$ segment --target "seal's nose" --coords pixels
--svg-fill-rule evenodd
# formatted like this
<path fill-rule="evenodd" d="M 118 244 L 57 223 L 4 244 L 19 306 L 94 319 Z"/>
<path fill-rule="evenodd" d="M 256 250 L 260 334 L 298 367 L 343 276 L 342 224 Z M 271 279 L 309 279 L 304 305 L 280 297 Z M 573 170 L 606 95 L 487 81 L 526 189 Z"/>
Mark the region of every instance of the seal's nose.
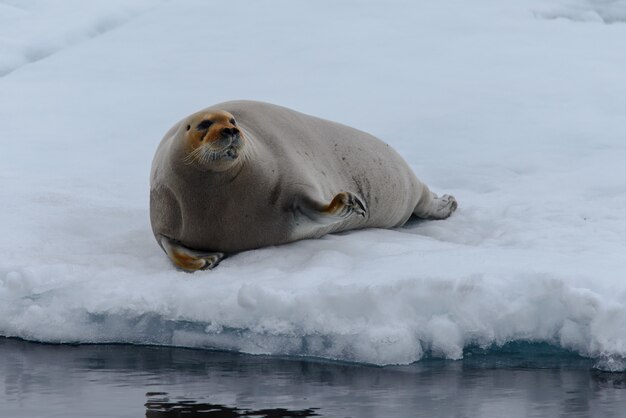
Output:
<path fill-rule="evenodd" d="M 231 127 L 233 128 L 223 128 L 221 132 L 221 136 L 224 137 L 235 137 L 239 135 L 239 129 L 235 127 Z"/>

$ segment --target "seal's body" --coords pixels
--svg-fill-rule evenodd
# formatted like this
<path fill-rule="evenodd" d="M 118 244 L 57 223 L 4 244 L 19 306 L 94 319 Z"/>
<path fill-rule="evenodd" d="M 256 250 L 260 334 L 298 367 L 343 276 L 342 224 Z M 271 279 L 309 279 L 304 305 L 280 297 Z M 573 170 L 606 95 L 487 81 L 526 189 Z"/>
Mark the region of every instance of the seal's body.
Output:
<path fill-rule="evenodd" d="M 150 207 L 152 228 L 157 240 L 176 265 L 190 271 L 215 266 L 226 254 L 308 238 L 319 237 L 328 233 L 368 227 L 388 228 L 402 225 L 413 215 L 424 218 L 443 219 L 456 210 L 456 202 L 452 196 L 437 197 L 417 179 L 402 157 L 388 145 L 371 135 L 349 127 L 270 104 L 247 101 L 234 101 L 213 106 L 187 117 L 171 128 L 159 145 L 152 166 Z"/>

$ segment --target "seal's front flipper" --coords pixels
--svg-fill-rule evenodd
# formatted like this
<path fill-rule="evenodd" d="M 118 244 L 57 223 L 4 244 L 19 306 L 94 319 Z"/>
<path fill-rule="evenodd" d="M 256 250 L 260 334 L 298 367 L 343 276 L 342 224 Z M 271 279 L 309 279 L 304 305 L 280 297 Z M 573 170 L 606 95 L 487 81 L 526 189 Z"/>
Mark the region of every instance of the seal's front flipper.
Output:
<path fill-rule="evenodd" d="M 184 247 L 178 242 L 162 235 L 158 235 L 157 239 L 163 249 L 175 265 L 181 269 L 188 272 L 193 272 L 198 270 L 211 269 L 218 265 L 221 260 L 225 257 L 225 254 L 220 252 L 200 252 Z"/>
<path fill-rule="evenodd" d="M 353 215 L 357 215 L 365 217 L 367 213 L 367 208 L 363 200 L 353 193 L 344 191 L 336 194 L 329 204 L 319 202 L 313 199 L 306 197 L 301 198 L 296 204 L 296 210 L 312 221 L 322 224 L 330 224 L 347 219 Z"/>

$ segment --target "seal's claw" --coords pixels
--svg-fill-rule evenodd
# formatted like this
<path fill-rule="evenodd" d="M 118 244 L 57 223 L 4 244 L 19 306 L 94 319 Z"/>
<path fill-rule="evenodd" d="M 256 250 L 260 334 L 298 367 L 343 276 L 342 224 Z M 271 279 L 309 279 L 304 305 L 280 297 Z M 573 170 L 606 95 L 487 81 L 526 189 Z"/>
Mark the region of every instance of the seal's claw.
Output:
<path fill-rule="evenodd" d="M 192 250 L 182 245 L 177 241 L 161 235 L 160 234 L 157 238 L 162 247 L 176 267 L 190 273 L 199 270 L 204 270 L 211 269 L 217 266 L 221 260 L 225 257 L 225 254 L 221 252 L 213 252 L 209 253 Z"/>
<path fill-rule="evenodd" d="M 353 214 L 357 214 L 363 217 L 367 214 L 367 209 L 363 201 L 356 195 L 350 192 L 339 192 L 324 211 L 328 214 L 343 218 L 347 218 Z"/>
<path fill-rule="evenodd" d="M 210 270 L 217 266 L 224 257 L 224 253 L 215 253 L 201 254 L 185 248 L 183 247 L 179 247 L 173 251 L 170 257 L 175 265 L 179 268 L 189 273 L 199 270 Z"/>
<path fill-rule="evenodd" d="M 354 204 L 355 202 L 358 207 L 353 207 L 354 211 L 359 215 L 363 217 L 365 217 L 367 210 L 365 205 L 358 196 L 354 195 L 352 195 L 354 199 Z"/>
<path fill-rule="evenodd" d="M 204 261 L 204 266 L 200 269 L 203 270 L 208 270 L 212 269 L 217 266 L 220 262 L 225 256 L 225 254 L 220 252 L 215 252 L 217 253 L 212 253 L 201 256 L 198 258 Z"/>

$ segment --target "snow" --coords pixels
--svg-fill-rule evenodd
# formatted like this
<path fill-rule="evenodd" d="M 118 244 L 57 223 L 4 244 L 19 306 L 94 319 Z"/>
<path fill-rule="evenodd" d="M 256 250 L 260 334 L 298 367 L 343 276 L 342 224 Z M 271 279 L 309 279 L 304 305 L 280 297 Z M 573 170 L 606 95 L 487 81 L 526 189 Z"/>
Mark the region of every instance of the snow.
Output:
<path fill-rule="evenodd" d="M 0 1 L 0 255 L 0 335 L 50 342 L 122 342 L 226 349 L 256 354 L 299 355 L 378 364 L 408 364 L 428 356 L 459 359 L 467 346 L 496 347 L 511 341 L 545 342 L 598 359 L 598 367 L 623 371 L 626 357 L 626 141 L 626 1 L 422 1 L 354 2 L 269 0 L 220 2 L 184 1 Z M 449 220 L 413 223 L 397 230 L 366 230 L 247 252 L 228 258 L 216 270 L 187 274 L 174 269 L 153 239 L 148 220 L 149 166 L 163 132 L 183 116 L 213 103 L 241 98 L 268 101 L 354 126 L 379 136 L 403 154 L 420 178 L 437 192 L 455 194 L 461 207 Z"/>

